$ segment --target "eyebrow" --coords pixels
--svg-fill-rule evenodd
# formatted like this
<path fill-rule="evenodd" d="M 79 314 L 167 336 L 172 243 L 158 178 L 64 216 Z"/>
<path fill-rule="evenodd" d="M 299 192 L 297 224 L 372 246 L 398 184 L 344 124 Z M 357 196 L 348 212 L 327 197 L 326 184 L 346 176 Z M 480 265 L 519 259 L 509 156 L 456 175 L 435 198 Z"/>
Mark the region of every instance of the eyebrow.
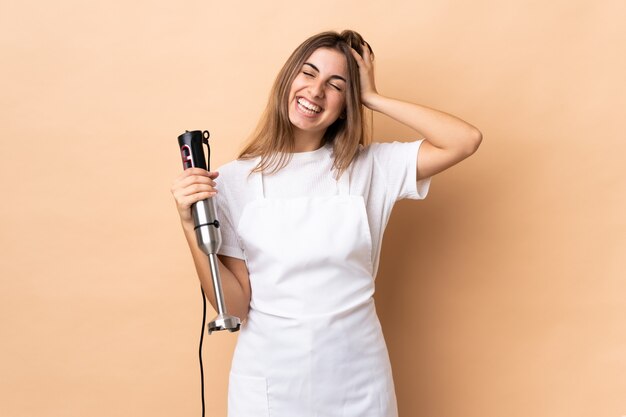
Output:
<path fill-rule="evenodd" d="M 339 79 L 347 83 L 346 79 L 338 75 L 333 75 L 330 77 L 331 79 L 334 78 Z M 310 63 L 306 62 L 305 61 L 304 65 L 308 65 L 318 72 L 318 73 L 320 72 L 318 68 L 314 65 Z"/>

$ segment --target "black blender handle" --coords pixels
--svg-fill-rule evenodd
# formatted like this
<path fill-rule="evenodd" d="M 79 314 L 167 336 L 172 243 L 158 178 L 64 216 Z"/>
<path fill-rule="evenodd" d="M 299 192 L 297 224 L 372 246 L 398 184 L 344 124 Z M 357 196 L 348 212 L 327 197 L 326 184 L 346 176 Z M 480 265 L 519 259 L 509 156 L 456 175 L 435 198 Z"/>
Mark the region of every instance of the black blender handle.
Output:
<path fill-rule="evenodd" d="M 187 131 L 178 137 L 178 141 L 180 149 L 183 166 L 183 169 L 194 167 L 210 170 L 210 149 L 208 141 L 210 134 L 207 130 L 204 131 L 197 130 L 193 131 Z M 203 142 L 207 146 L 208 152 L 208 158 L 206 160 L 202 146 Z"/>

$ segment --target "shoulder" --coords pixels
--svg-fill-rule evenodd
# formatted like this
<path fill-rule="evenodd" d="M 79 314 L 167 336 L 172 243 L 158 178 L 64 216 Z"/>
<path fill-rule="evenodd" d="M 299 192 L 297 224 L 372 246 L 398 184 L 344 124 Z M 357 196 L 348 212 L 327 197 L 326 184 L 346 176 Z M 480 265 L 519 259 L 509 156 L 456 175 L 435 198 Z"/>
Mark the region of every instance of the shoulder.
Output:
<path fill-rule="evenodd" d="M 356 159 L 357 162 L 366 164 L 379 163 L 387 164 L 402 161 L 412 157 L 414 158 L 423 140 L 417 140 L 410 142 L 401 142 L 397 141 L 389 142 L 374 142 L 366 146 L 360 146 L 360 149 Z"/>
<path fill-rule="evenodd" d="M 256 165 L 259 161 L 255 158 L 256 159 L 243 160 L 245 159 L 239 159 L 231 161 L 220 166 L 217 170 L 219 173 L 219 179 L 223 181 L 232 181 L 239 182 L 246 179 L 251 171 Z"/>
<path fill-rule="evenodd" d="M 232 216 L 237 216 L 240 208 L 244 207 L 248 201 L 256 196 L 256 188 L 255 176 L 249 174 L 258 161 L 252 160 L 235 160 L 224 164 L 217 169 L 219 175 L 216 179 L 217 187 L 218 191 L 217 198 L 218 203 L 222 209 L 228 206 Z"/>
<path fill-rule="evenodd" d="M 421 144 L 422 140 L 415 140 L 417 141 L 405 142 L 396 141 L 388 142 L 374 142 L 367 146 L 361 146 L 361 152 L 368 156 L 372 157 L 376 157 L 382 154 L 402 153 L 416 148 Z"/>

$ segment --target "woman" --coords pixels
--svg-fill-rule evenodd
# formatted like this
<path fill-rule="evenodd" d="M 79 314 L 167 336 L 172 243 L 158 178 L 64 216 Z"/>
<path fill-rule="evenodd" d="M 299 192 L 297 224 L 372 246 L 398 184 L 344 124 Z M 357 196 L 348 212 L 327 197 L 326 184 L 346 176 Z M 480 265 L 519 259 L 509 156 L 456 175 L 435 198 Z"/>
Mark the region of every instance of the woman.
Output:
<path fill-rule="evenodd" d="M 389 358 L 372 298 L 383 232 L 394 203 L 401 198 L 422 199 L 427 193 L 431 177 L 473 154 L 481 143 L 481 133 L 471 125 L 445 113 L 380 95 L 375 88 L 372 50 L 356 31 L 324 32 L 307 39 L 292 54 L 277 77 L 264 115 L 251 141 L 238 158 L 213 173 L 190 167 L 171 185 L 182 224 L 202 286 L 215 307 L 207 258 L 197 247 L 189 208 L 195 201 L 216 197 L 224 240 L 219 253 L 221 278 L 229 312 L 243 321 L 233 359 L 229 384 L 229 416 L 316 417 L 389 417 L 398 415 Z M 362 106 L 389 116 L 421 133 L 426 139 L 407 143 L 366 143 Z"/>

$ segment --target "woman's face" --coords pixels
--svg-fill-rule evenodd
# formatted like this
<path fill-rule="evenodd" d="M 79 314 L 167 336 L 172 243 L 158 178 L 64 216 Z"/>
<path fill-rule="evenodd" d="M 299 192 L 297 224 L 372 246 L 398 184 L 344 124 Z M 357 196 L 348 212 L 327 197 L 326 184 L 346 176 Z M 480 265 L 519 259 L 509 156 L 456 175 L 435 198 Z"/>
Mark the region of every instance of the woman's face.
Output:
<path fill-rule="evenodd" d="M 317 132 L 323 133 L 341 114 L 344 110 L 347 84 L 347 64 L 345 56 L 340 52 L 334 49 L 324 48 L 318 48 L 305 61 L 291 86 L 289 97 L 289 118 L 296 131 Z"/>

